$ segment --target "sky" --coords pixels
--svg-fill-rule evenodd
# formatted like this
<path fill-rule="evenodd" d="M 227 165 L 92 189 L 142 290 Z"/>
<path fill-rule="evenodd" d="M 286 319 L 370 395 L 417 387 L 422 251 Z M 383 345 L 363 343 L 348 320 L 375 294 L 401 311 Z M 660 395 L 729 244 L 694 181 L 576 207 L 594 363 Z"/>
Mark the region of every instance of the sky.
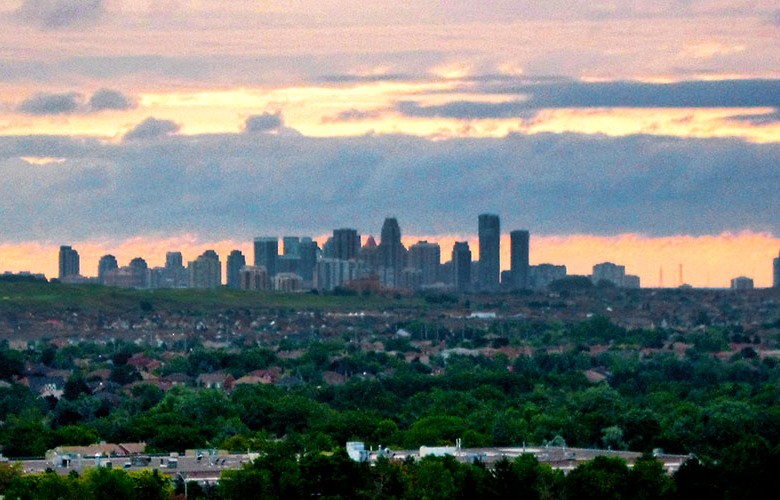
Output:
<path fill-rule="evenodd" d="M 770 0 L 550 0 L 440 1 L 254 0 L 6 0 L 0 12 L 0 270 L 41 272 L 56 277 L 58 245 L 71 244 L 82 255 L 82 275 L 96 275 L 98 257 L 112 252 L 123 266 L 138 255 L 159 266 L 167 250 L 181 250 L 188 261 L 212 247 L 223 256 L 236 247 L 251 259 L 254 236 L 311 235 L 322 241 L 335 227 L 351 227 L 378 238 L 384 217 L 397 216 L 406 242 L 439 241 L 446 261 L 455 240 L 468 240 L 477 258 L 477 215 L 498 213 L 505 235 L 515 228 L 531 231 L 531 263 L 565 264 L 571 274 L 589 274 L 594 264 L 611 260 L 641 277 L 643 286 L 726 287 L 733 276 L 750 276 L 757 286 L 771 286 L 771 264 L 780 246 L 780 8 Z M 502 251 L 503 268 L 509 264 L 508 237 Z"/>

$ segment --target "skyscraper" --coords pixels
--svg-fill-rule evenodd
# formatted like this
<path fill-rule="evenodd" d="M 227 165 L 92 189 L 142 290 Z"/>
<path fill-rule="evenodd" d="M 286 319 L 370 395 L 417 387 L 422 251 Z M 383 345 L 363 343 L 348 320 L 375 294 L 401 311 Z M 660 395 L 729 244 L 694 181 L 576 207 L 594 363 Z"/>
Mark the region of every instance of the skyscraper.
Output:
<path fill-rule="evenodd" d="M 458 291 L 465 291 L 471 289 L 471 275 L 472 257 L 468 242 L 455 242 L 452 253 L 453 284 Z"/>
<path fill-rule="evenodd" d="M 166 252 L 166 263 L 165 265 L 166 269 L 174 269 L 183 267 L 183 257 L 181 252 L 177 251 Z"/>
<path fill-rule="evenodd" d="M 246 258 L 240 250 L 233 250 L 229 255 L 227 259 L 227 288 L 236 289 L 240 288 L 240 272 L 242 268 L 246 266 Z"/>
<path fill-rule="evenodd" d="M 166 252 L 166 263 L 159 280 L 158 286 L 165 288 L 186 288 L 189 284 L 189 277 L 187 271 L 183 265 L 183 257 L 181 252 L 177 251 Z"/>
<path fill-rule="evenodd" d="M 530 235 L 528 230 L 515 230 L 510 233 L 511 245 L 510 244 L 511 262 L 510 268 L 512 279 L 512 289 L 522 290 L 530 288 L 529 279 L 529 249 Z"/>
<path fill-rule="evenodd" d="M 438 281 L 438 270 L 441 264 L 440 257 L 441 253 L 439 244 L 425 241 L 421 241 L 411 246 L 408 251 L 408 267 L 421 271 L 420 286 L 433 285 Z"/>
<path fill-rule="evenodd" d="M 773 288 L 780 288 L 780 251 L 778 257 L 773 260 Z"/>
<path fill-rule="evenodd" d="M 356 229 L 342 228 L 333 230 L 333 252 L 334 258 L 341 260 L 353 260 L 357 258 L 360 248 L 360 237 Z"/>
<path fill-rule="evenodd" d="M 265 268 L 269 278 L 271 278 L 277 273 L 278 245 L 278 237 L 259 237 L 254 239 L 254 266 L 262 266 Z"/>
<path fill-rule="evenodd" d="M 132 276 L 132 287 L 137 288 L 148 288 L 150 284 L 150 274 L 147 262 L 142 257 L 136 257 L 131 260 L 128 266 Z"/>
<path fill-rule="evenodd" d="M 319 249 L 317 242 L 308 237 L 303 237 L 300 242 L 298 248 L 300 256 L 299 273 L 304 282 L 311 283 L 313 280 L 314 272 L 317 261 L 317 256 Z"/>
<path fill-rule="evenodd" d="M 395 287 L 399 285 L 401 273 L 404 268 L 406 263 L 407 251 L 401 241 L 401 230 L 396 218 L 386 218 L 382 226 L 378 260 L 380 280 L 383 285 L 390 287 Z"/>
<path fill-rule="evenodd" d="M 80 261 L 78 252 L 69 246 L 63 246 L 60 247 L 59 254 L 59 278 L 61 279 L 66 277 L 80 274 Z"/>
<path fill-rule="evenodd" d="M 189 263 L 188 267 L 190 275 L 190 287 L 195 288 L 217 288 L 221 286 L 221 264 L 218 254 L 212 250 L 207 250 L 195 260 Z"/>
<path fill-rule="evenodd" d="M 101 284 L 105 284 L 105 279 L 106 273 L 113 270 L 118 269 L 118 263 L 116 257 L 110 254 L 108 254 L 101 257 L 98 264 L 98 282 Z"/>
<path fill-rule="evenodd" d="M 488 214 L 481 214 L 478 218 L 479 258 L 479 264 L 478 268 L 479 278 L 478 283 L 480 291 L 495 291 L 499 289 L 500 267 L 500 221 L 498 215 Z"/>
<path fill-rule="evenodd" d="M 283 255 L 290 257 L 299 257 L 300 240 L 301 241 L 299 237 L 289 236 L 285 236 L 282 238 L 283 244 Z"/>

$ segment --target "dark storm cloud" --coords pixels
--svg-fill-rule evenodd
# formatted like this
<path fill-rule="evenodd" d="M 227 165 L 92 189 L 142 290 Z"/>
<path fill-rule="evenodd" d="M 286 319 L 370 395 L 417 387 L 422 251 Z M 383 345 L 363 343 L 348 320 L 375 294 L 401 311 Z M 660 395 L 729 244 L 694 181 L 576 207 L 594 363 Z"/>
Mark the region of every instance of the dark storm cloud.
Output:
<path fill-rule="evenodd" d="M 259 234 L 321 234 L 335 227 L 355 227 L 365 234 L 377 232 L 386 213 L 396 214 L 405 232 L 412 234 L 476 233 L 476 215 L 488 211 L 500 214 L 504 227 L 528 227 L 534 232 L 550 234 L 639 232 L 654 236 L 685 234 L 701 235 L 748 229 L 780 234 L 776 188 L 780 183 L 780 144 L 752 144 L 730 139 L 683 139 L 649 136 L 610 137 L 572 134 L 513 135 L 505 138 L 432 141 L 412 136 L 371 136 L 327 139 L 266 134 L 237 134 L 190 136 L 170 135 L 176 124 L 156 121 L 145 125 L 157 131 L 154 141 L 128 141 L 116 144 L 42 137 L 0 138 L 0 231 L 6 241 L 129 237 L 147 234 L 198 234 L 208 238 L 251 238 Z M 52 156 L 66 159 L 65 163 L 29 166 L 19 156 Z"/>
<path fill-rule="evenodd" d="M 283 121 L 281 115 L 277 113 L 264 113 L 260 115 L 255 115 L 248 117 L 245 123 L 245 131 L 250 133 L 263 132 L 268 132 L 280 129 L 283 125 Z"/>
<path fill-rule="evenodd" d="M 176 133 L 180 127 L 177 123 L 169 120 L 161 120 L 151 117 L 149 117 L 128 132 L 124 137 L 125 140 L 134 140 L 155 139 L 168 136 Z"/>
<path fill-rule="evenodd" d="M 116 110 L 125 110 L 133 108 L 135 104 L 132 99 L 131 99 L 120 92 L 108 89 L 100 89 L 93 94 L 90 99 L 88 104 L 91 111 Z"/>
<path fill-rule="evenodd" d="M 635 82 L 607 82 L 591 83 L 570 81 L 566 82 L 520 84 L 507 84 L 503 82 L 488 81 L 483 85 L 478 85 L 475 91 L 498 95 L 519 96 L 515 100 L 499 103 L 489 103 L 473 101 L 455 101 L 439 105 L 424 106 L 412 101 L 404 101 L 397 104 L 396 109 L 407 116 L 418 117 L 442 117 L 463 119 L 528 117 L 529 110 L 560 108 L 729 108 L 780 107 L 780 80 L 730 80 L 726 81 L 689 81 L 666 84 L 658 84 Z"/>
<path fill-rule="evenodd" d="M 24 0 L 17 12 L 18 17 L 27 23 L 46 29 L 58 29 L 85 25 L 96 21 L 104 12 L 104 0 Z"/>
<path fill-rule="evenodd" d="M 76 93 L 38 93 L 27 99 L 20 104 L 17 109 L 22 113 L 34 115 L 50 115 L 67 114 L 75 112 L 79 107 L 81 100 L 81 96 Z"/>

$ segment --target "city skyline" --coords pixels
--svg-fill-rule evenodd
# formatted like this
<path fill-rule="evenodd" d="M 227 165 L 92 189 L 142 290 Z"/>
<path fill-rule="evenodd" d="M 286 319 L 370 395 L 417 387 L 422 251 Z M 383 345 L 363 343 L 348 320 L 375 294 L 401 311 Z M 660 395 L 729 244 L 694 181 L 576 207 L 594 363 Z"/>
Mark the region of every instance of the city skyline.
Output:
<path fill-rule="evenodd" d="M 404 260 L 413 247 L 435 245 L 440 264 L 445 264 L 453 258 L 455 246 L 461 244 L 471 246 L 469 253 L 474 263 L 479 261 L 480 231 L 486 222 L 499 232 L 501 284 L 505 288 L 507 279 L 520 289 L 530 286 L 527 264 L 532 266 L 547 265 L 568 267 L 568 275 L 589 275 L 603 264 L 616 265 L 634 274 L 635 278 L 640 279 L 643 287 L 675 287 L 692 284 L 685 278 L 684 267 L 681 263 L 673 269 L 667 268 L 664 282 L 664 267 L 659 268 L 658 282 L 647 280 L 630 265 L 621 264 L 619 260 L 605 258 L 590 263 L 587 268 L 573 267 L 564 260 L 554 261 L 535 254 L 530 241 L 536 241 L 528 230 L 508 229 L 501 233 L 500 216 L 493 214 L 479 214 L 477 231 L 462 241 L 454 239 L 428 241 L 410 236 L 402 237 L 398 221 L 395 217 L 385 218 L 381 232 L 388 243 L 398 240 L 404 248 Z M 360 250 L 376 244 L 373 233 L 362 235 L 361 231 L 351 228 L 333 229 L 332 234 L 317 237 L 281 235 L 255 237 L 249 242 L 222 242 L 218 245 L 200 244 L 204 248 L 197 260 L 204 255 L 216 253 L 221 263 L 220 273 L 224 273 L 225 279 L 218 278 L 222 284 L 229 286 L 230 265 L 228 259 L 240 255 L 243 263 L 268 268 L 272 259 L 270 277 L 275 274 L 276 262 L 290 256 L 300 257 L 305 242 L 311 242 L 322 251 L 332 239 L 335 245 L 330 249 L 335 257 L 360 258 Z M 81 261 L 79 274 L 85 277 L 101 277 L 105 267 L 104 260 L 109 259 L 109 269 L 115 269 L 126 260 L 131 268 L 136 261 L 142 261 L 147 268 L 169 266 L 172 258 L 180 266 L 189 259 L 183 259 L 182 252 L 174 248 L 165 249 L 164 262 L 159 262 L 159 256 L 136 252 L 132 258 L 118 258 L 112 253 L 102 254 L 99 258 L 94 273 Z M 759 288 L 777 286 L 780 257 L 772 258 L 768 267 L 765 262 L 758 266 L 767 268 L 768 280 L 763 279 L 760 272 L 755 275 L 745 273 L 730 277 L 725 284 L 692 285 L 704 288 L 728 288 L 735 278 L 747 277 Z M 80 253 L 73 245 L 63 245 L 59 247 L 59 256 L 53 267 L 58 270 L 56 274 L 46 272 L 47 264 L 42 269 L 32 266 L 18 271 L 44 274 L 50 278 L 63 276 L 63 255 L 75 255 L 75 266 L 78 271 Z M 345 251 L 334 242 L 346 235 L 359 245 L 358 251 L 348 250 L 349 255 L 338 255 Z M 474 276 L 473 285 L 479 290 L 498 290 L 498 286 L 485 288 L 482 276 Z M 382 284 L 401 283 L 394 277 L 388 277 L 384 271 L 378 271 Z M 93 258 L 94 249 L 86 253 L 87 259 Z M 516 268 L 526 275 L 522 278 L 517 277 Z M 384 260 L 380 259 L 377 264 L 384 266 Z M 238 265 L 233 271 L 237 279 Z M 377 251 L 383 248 L 381 244 L 376 246 Z M 457 283 L 453 280 L 452 285 L 459 289 Z M 429 280 L 425 283 L 432 284 L 435 280 Z M 265 246 L 271 254 L 266 255 Z M 120 250 L 119 254 L 126 255 Z"/>
<path fill-rule="evenodd" d="M 0 5 L 0 220 L 0 271 L 40 270 L 53 277 L 59 245 L 72 245 L 87 263 L 111 252 L 123 264 L 142 254 L 155 266 L 172 247 L 194 258 L 211 247 L 224 256 L 235 248 L 251 256 L 252 238 L 259 235 L 309 234 L 319 239 L 345 224 L 378 238 L 377 222 L 390 213 L 401 221 L 406 248 L 421 240 L 439 243 L 446 256 L 455 241 L 466 241 L 478 256 L 474 214 L 498 213 L 503 228 L 531 230 L 531 263 L 567 264 L 571 273 L 584 274 L 598 261 L 620 262 L 648 286 L 679 286 L 679 274 L 694 287 L 726 287 L 734 276 L 751 276 L 758 287 L 772 285 L 771 262 L 780 247 L 780 99 L 780 19 L 775 1 L 540 2 L 500 0 L 489 4 L 411 0 L 401 8 L 389 2 L 318 1 L 138 2 L 127 0 L 9 0 Z M 506 230 L 501 239 L 501 269 L 509 269 L 509 236 Z"/>

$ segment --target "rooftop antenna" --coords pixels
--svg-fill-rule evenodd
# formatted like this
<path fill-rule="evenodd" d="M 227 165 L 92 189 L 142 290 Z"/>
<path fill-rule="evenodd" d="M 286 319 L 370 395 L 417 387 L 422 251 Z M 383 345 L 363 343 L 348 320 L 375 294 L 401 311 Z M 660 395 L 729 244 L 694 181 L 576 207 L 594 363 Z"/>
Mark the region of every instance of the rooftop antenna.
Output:
<path fill-rule="evenodd" d="M 684 284 L 683 275 L 683 265 L 681 262 L 679 265 L 679 286 L 681 286 Z"/>
<path fill-rule="evenodd" d="M 663 288 L 663 268 L 661 265 L 659 272 L 659 288 Z"/>

